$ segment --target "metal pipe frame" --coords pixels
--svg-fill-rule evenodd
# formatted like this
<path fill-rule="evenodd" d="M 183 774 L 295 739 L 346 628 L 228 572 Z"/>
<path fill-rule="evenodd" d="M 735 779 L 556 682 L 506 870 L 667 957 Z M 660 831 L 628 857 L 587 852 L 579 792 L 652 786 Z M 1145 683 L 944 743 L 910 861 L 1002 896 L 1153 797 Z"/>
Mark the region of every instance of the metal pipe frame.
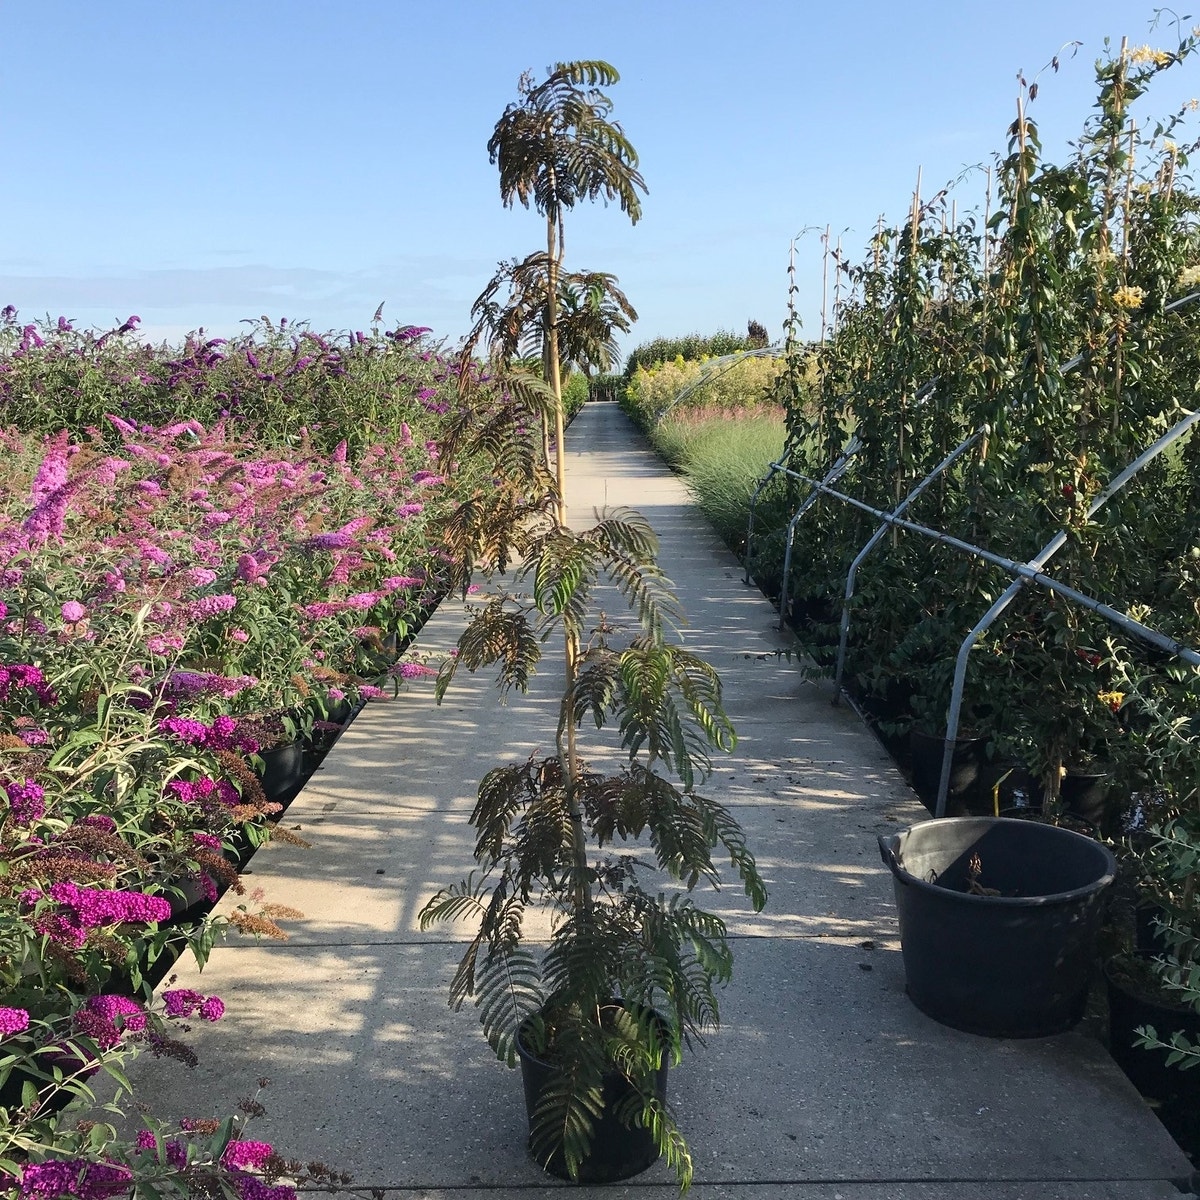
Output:
<path fill-rule="evenodd" d="M 935 816 L 944 817 L 948 798 L 954 743 L 958 732 L 968 658 L 978 640 L 1011 603 L 1029 581 L 1020 575 L 991 606 L 965 639 L 958 652 L 948 712 Z M 1191 429 L 1200 419 L 1200 411 L 1188 414 L 1117 475 L 1093 501 L 1085 514 L 1088 522 L 1146 465 Z M 1200 666 L 1200 654 L 1151 630 L 1123 614 L 1108 615 L 1114 610 L 1104 611 L 1105 605 L 1092 609 L 1128 632 L 1172 653 L 1195 666 Z M 1037 573 L 1067 543 L 1068 534 L 1066 530 L 1060 532 L 1025 566 Z"/>
<path fill-rule="evenodd" d="M 825 475 L 822 482 L 815 487 L 800 505 L 786 527 L 785 551 L 779 605 L 780 618 L 778 628 L 782 631 L 786 628 L 790 586 L 790 576 L 795 527 L 804 513 L 816 503 L 825 487 L 840 478 L 863 445 L 856 437 L 852 437 L 842 454 Z M 798 474 L 789 468 L 781 468 L 782 473 L 793 477 Z"/>
<path fill-rule="evenodd" d="M 850 604 L 853 596 L 858 568 L 870 553 L 886 534 L 891 525 L 885 521 L 876 530 L 853 561 L 848 571 L 844 592 L 835 677 L 834 705 L 840 702 L 845 663 L 848 650 L 848 638 L 850 622 Z M 899 516 L 943 473 L 990 432 L 990 427 L 985 423 L 950 453 L 937 467 L 912 489 L 901 503 L 891 510 L 891 516 Z"/>

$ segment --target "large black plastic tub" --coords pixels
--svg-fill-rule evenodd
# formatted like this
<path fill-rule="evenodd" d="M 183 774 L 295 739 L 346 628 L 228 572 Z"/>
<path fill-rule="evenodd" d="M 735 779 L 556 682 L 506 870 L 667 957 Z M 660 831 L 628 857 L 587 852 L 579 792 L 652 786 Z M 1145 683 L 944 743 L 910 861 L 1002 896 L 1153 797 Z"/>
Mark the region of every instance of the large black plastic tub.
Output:
<path fill-rule="evenodd" d="M 1085 1007 L 1105 889 L 1113 880 L 1116 862 L 1107 847 L 1078 833 L 1037 822 L 1002 818 L 976 817 L 923 822 L 879 839 L 881 854 L 893 873 L 908 993 L 915 1006 L 940 1023 L 989 1037 L 1037 1037 L 1063 1032 L 1078 1022 Z M 970 893 L 973 858 L 978 862 L 977 886 L 999 894 Z"/>

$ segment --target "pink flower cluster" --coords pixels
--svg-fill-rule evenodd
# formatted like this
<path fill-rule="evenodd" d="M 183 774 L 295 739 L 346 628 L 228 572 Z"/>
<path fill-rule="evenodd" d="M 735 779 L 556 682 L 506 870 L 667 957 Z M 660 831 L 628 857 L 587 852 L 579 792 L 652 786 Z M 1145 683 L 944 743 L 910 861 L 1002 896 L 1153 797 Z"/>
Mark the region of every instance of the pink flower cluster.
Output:
<path fill-rule="evenodd" d="M 14 689 L 23 689 L 33 692 L 40 704 L 51 705 L 57 702 L 56 695 L 46 682 L 42 671 L 33 665 L 25 664 L 0 665 L 0 701 L 7 701 Z"/>
<path fill-rule="evenodd" d="M 168 1164 L 178 1170 L 182 1170 L 187 1165 L 187 1150 L 185 1145 L 180 1139 L 166 1139 L 163 1144 L 164 1155 Z M 137 1149 L 157 1152 L 158 1140 L 152 1131 L 144 1129 L 138 1132 L 135 1139 L 135 1145 Z"/>
<path fill-rule="evenodd" d="M 259 749 L 256 740 L 238 732 L 238 721 L 231 716 L 218 716 L 210 725 L 192 718 L 172 717 L 165 718 L 158 723 L 160 731 L 188 745 L 210 750 L 238 750 L 253 753 Z"/>
<path fill-rule="evenodd" d="M 205 1021 L 214 1022 L 218 1020 L 224 1015 L 225 1007 L 222 1000 L 216 996 L 206 997 L 193 989 L 181 988 L 164 991 L 162 995 L 167 1016 L 174 1019 L 187 1018 L 197 1015 Z"/>
<path fill-rule="evenodd" d="M 76 1033 L 91 1038 L 103 1050 L 111 1049 L 120 1043 L 125 1032 L 141 1032 L 145 1030 L 148 1018 L 142 1006 L 128 997 L 112 994 L 103 994 L 90 997 L 84 1006 L 75 1013 L 73 1023 Z"/>
<path fill-rule="evenodd" d="M 24 1009 L 9 1007 L 0 1007 L 0 1037 L 7 1037 L 23 1031 L 29 1027 L 29 1013 Z"/>
<path fill-rule="evenodd" d="M 44 892 L 38 889 L 27 889 L 21 895 L 21 902 L 28 907 L 41 906 L 45 900 L 53 901 L 56 908 L 38 913 L 34 926 L 43 934 L 58 944 L 78 949 L 83 946 L 91 930 L 126 923 L 160 922 L 169 919 L 172 911 L 169 902 L 162 898 L 138 892 L 85 888 L 70 881 L 59 881 Z"/>
<path fill-rule="evenodd" d="M 185 698 L 218 697 L 228 700 L 257 685 L 259 681 L 255 677 L 247 675 L 232 677 L 206 672 L 183 670 L 175 670 L 167 678 L 165 690 L 169 695 Z"/>
<path fill-rule="evenodd" d="M 407 680 L 428 677 L 434 677 L 438 675 L 437 670 L 421 663 L 411 662 L 400 662 L 392 665 L 388 670 L 389 675 Z"/>
<path fill-rule="evenodd" d="M 15 1200 L 106 1200 L 129 1195 L 133 1184 L 133 1172 L 125 1165 L 93 1162 L 82 1159 L 53 1159 L 38 1163 L 25 1164 L 19 1181 L 0 1177 L 0 1186 L 17 1188 L 11 1194 Z"/>
<path fill-rule="evenodd" d="M 222 1156 L 222 1163 L 230 1168 L 242 1170 L 250 1169 L 255 1170 L 261 1169 L 274 1151 L 269 1143 L 250 1140 L 235 1140 L 228 1144 Z"/>
<path fill-rule="evenodd" d="M 211 799 L 227 807 L 233 807 L 241 803 L 241 797 L 233 783 L 227 780 L 216 780 L 206 777 L 194 781 L 182 780 L 174 780 L 168 783 L 164 790 L 173 794 L 186 803 L 201 803 Z M 195 835 L 198 840 L 201 835 Z"/>
<path fill-rule="evenodd" d="M 237 597 L 227 593 L 206 596 L 191 604 L 189 608 L 189 614 L 191 621 L 202 622 L 220 614 L 231 611 L 237 605 Z"/>
<path fill-rule="evenodd" d="M 6 793 L 10 812 L 14 822 L 20 825 L 28 825 L 45 815 L 44 789 L 33 780 L 27 779 L 22 782 L 10 782 L 0 780 L 0 788 Z"/>

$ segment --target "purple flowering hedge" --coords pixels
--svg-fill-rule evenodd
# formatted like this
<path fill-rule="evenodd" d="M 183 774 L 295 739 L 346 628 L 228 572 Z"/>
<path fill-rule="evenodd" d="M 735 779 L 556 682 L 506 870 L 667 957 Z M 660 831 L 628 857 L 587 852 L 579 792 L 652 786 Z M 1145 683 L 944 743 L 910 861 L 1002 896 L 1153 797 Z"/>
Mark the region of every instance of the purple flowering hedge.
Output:
<path fill-rule="evenodd" d="M 438 450 L 440 433 L 459 403 L 455 372 L 414 328 L 335 339 L 268 326 L 234 343 L 192 336 L 183 348 L 152 350 L 129 340 L 135 321 L 100 337 L 68 325 L 25 326 L 7 309 L 0 316 L 0 768 L 0 1173 L 0 1192 L 23 1198 L 129 1195 L 136 1176 L 164 1195 L 291 1196 L 291 1181 L 322 1179 L 242 1136 L 242 1118 L 166 1130 L 152 1123 L 129 1145 L 81 1132 L 51 1110 L 63 1092 L 88 1096 L 88 1080 L 103 1069 L 126 1091 L 119 1063 L 140 1048 L 192 1062 L 171 1021 L 220 1018 L 221 1000 L 178 988 L 152 998 L 143 976 L 171 936 L 183 932 L 201 962 L 227 927 L 285 937 L 275 919 L 294 913 L 248 898 L 225 917 L 176 922 L 188 902 L 240 887 L 235 854 L 271 835 L 278 807 L 261 790 L 261 751 L 328 726 L 355 702 L 394 695 L 402 682 L 434 671 L 395 653 L 444 589 L 445 558 L 430 531 L 450 511 L 469 464 L 448 481 Z"/>

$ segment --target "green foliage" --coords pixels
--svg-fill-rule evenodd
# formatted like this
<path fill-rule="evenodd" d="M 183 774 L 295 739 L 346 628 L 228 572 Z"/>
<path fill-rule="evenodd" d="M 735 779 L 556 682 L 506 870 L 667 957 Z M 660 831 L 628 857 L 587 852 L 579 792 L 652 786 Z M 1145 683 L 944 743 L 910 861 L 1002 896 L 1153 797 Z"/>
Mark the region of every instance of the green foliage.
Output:
<path fill-rule="evenodd" d="M 566 381 L 563 390 L 563 400 L 565 415 L 568 422 L 577 415 L 589 398 L 589 379 L 581 372 L 573 372 Z"/>
<path fill-rule="evenodd" d="M 1154 125 L 1129 109 L 1160 74 L 1192 56 L 1196 39 L 1190 34 L 1173 51 L 1127 51 L 1097 66 L 1099 102 L 1065 164 L 1045 162 L 1027 88 L 994 175 L 999 190 L 982 213 L 960 217 L 946 193 L 915 204 L 903 222 L 877 232 L 861 265 L 835 260 L 837 305 L 827 339 L 815 350 L 792 338 L 777 397 L 789 413 L 790 465 L 810 478 L 824 475 L 853 437 L 863 444 L 840 481 L 845 490 L 878 509 L 892 509 L 974 431 L 987 424 L 989 433 L 925 490 L 906 516 L 1023 562 L 1063 532 L 1065 541 L 1048 566 L 1057 578 L 1174 636 L 1194 640 L 1196 609 L 1183 558 L 1194 538 L 1198 442 L 1194 436 L 1143 470 L 1112 503 L 1090 515 L 1091 505 L 1116 473 L 1195 405 L 1198 345 L 1193 308 L 1167 311 L 1167 303 L 1195 285 L 1200 248 L 1195 217 L 1200 204 L 1183 173 L 1187 150 L 1168 141 L 1184 114 Z M 1115 720 L 1120 664 L 1147 662 L 1137 642 L 1115 637 L 1105 621 L 1031 587 L 1007 611 L 969 660 L 966 699 L 993 745 L 1043 775 L 1053 797 L 1062 765 L 1104 761 L 1129 782 L 1139 774 L 1128 713 Z M 967 633 L 1010 581 L 1008 573 L 918 536 L 894 533 L 878 545 L 857 576 L 847 682 L 868 694 L 886 694 L 894 684 L 917 691 L 906 720 L 939 727 L 946 716 L 954 656 Z M 876 528 L 876 518 L 842 504 L 821 500 L 797 526 L 790 595 L 839 603 L 850 564 Z M 756 557 L 774 546 L 775 562 L 755 561 L 756 575 L 778 587 L 785 523 L 809 489 L 777 485 L 787 502 L 763 510 L 774 527 L 756 530 Z"/>
<path fill-rule="evenodd" d="M 773 397 L 783 362 L 778 359 L 757 356 L 722 365 L 711 365 L 707 358 L 689 362 L 678 358 L 649 369 L 637 368 L 626 387 L 622 401 L 626 412 L 644 429 L 651 430 L 665 414 L 677 410 L 719 410 L 733 414 L 756 410 Z"/>
<path fill-rule="evenodd" d="M 712 334 L 693 333 L 677 337 L 658 337 L 635 348 L 626 359 L 624 374 L 626 381 L 631 380 L 638 368 L 648 369 L 682 358 L 685 362 L 723 356 L 755 348 L 759 340 L 748 334 L 739 334 L 726 330 L 720 330 Z"/>
<path fill-rule="evenodd" d="M 613 330 L 625 330 L 636 315 L 611 276 L 597 273 L 571 277 L 563 274 L 564 212 L 580 200 L 615 201 L 635 225 L 642 213 L 638 193 L 646 191 L 635 151 L 618 122 L 610 120 L 612 102 L 602 88 L 616 83 L 620 76 L 609 63 L 587 60 L 557 64 L 540 84 L 524 73 L 517 86 L 522 98 L 506 107 L 487 144 L 491 161 L 499 167 L 501 196 L 506 208 L 518 200 L 525 207 L 532 205 L 546 219 L 546 251 L 513 266 L 515 270 L 531 269 L 529 279 L 512 286 L 517 308 L 530 315 L 509 321 L 501 340 L 512 343 L 539 326 L 544 372 L 554 397 L 554 466 L 560 521 L 565 522 L 565 476 L 561 450 L 564 437 L 565 415 L 562 394 L 562 366 L 572 361 L 606 371 L 615 352 Z M 543 459 L 551 460 L 551 434 L 548 421 L 542 421 Z M 493 353 L 493 360 L 506 368 L 512 355 Z M 540 299 L 535 276 L 543 272 Z M 504 265 L 496 278 L 503 283 Z"/>
<path fill-rule="evenodd" d="M 695 790 L 711 771 L 710 751 L 732 749 L 735 732 L 721 705 L 721 683 L 714 669 L 676 641 L 683 613 L 657 561 L 657 537 L 643 517 L 625 509 L 601 512 L 592 528 L 572 530 L 558 522 L 556 508 L 536 508 L 537 478 L 506 476 L 506 485 L 526 498 L 518 534 L 491 536 L 493 544 L 520 545 L 521 565 L 479 604 L 438 684 L 441 697 L 458 670 L 495 666 L 500 687 L 525 689 L 550 635 L 561 636 L 569 669 L 558 707 L 555 754 L 497 767 L 481 781 L 474 813 L 476 873 L 434 895 L 420 914 L 423 929 L 440 920 L 466 920 L 475 927 L 451 986 L 451 1005 L 475 999 L 486 1038 L 499 1057 L 512 1063 L 518 1041 L 557 1068 L 553 1084 L 539 1099 L 532 1126 L 533 1153 L 544 1163 L 558 1157 L 575 1176 L 588 1155 L 605 1070 L 621 1070 L 635 1093 L 620 1119 L 651 1129 L 684 1188 L 691 1182 L 691 1158 L 674 1121 L 654 1095 L 654 1075 L 665 1054 L 677 1060 L 683 1040 L 699 1040 L 718 1020 L 716 989 L 731 977 L 732 957 L 721 920 L 695 906 L 690 894 L 701 882 L 718 885 L 717 848 L 728 858 L 756 911 L 766 903 L 766 891 L 740 828 L 728 810 Z M 628 760 L 623 770 L 606 775 L 588 770 L 576 740 L 586 722 L 614 729 Z M 524 916 L 531 906 L 551 910 L 554 930 L 545 952 L 535 956 L 523 943 Z M 509 390 L 504 392 L 514 425 L 531 428 Z M 617 618 L 596 606 L 616 595 L 625 609 Z M 674 884 L 668 893 L 649 883 L 662 873 Z M 514 508 L 499 492 L 501 526 Z M 634 849 L 648 843 L 654 861 L 643 862 Z M 480 504 L 480 526 L 493 520 Z"/>
<path fill-rule="evenodd" d="M 13 309 L 0 314 L 0 357 L 7 368 L 0 377 L 0 424 L 29 431 L 85 430 L 92 425 L 111 441 L 113 435 L 105 416 L 112 413 L 136 424 L 158 426 L 193 418 L 209 429 L 224 419 L 235 430 L 269 447 L 303 442 L 330 453 L 344 439 L 352 462 L 371 443 L 402 441 L 404 426 L 436 432 L 440 415 L 452 406 L 454 386 L 438 344 L 427 337 L 428 330 L 406 326 L 384 330 L 377 318 L 370 332 L 316 334 L 304 323 L 252 321 L 246 332 L 232 339 L 207 338 L 202 330 L 189 335 L 181 345 L 151 346 L 136 340 L 133 318 L 114 331 L 75 330 L 67 321 L 24 324 Z"/>
<path fill-rule="evenodd" d="M 499 167 L 501 197 L 507 208 L 517 201 L 527 208 L 532 206 L 556 225 L 561 219 L 563 209 L 572 208 L 579 199 L 616 201 L 635 224 L 642 211 L 637 193 L 647 191 L 637 167 L 639 157 L 618 123 L 609 119 L 613 103 L 601 89 L 619 82 L 619 74 L 610 64 L 600 61 L 578 61 L 556 64 L 543 82 L 535 84 L 530 74 L 523 75 L 517 86 L 522 98 L 507 107 L 487 144 L 491 161 Z"/>
<path fill-rule="evenodd" d="M 777 411 L 748 409 L 736 412 L 682 409 L 671 412 L 649 434 L 656 449 L 683 476 L 699 508 L 728 546 L 740 555 L 744 549 L 750 502 L 757 482 L 765 476 L 770 463 L 778 460 L 783 451 L 786 433 L 783 415 Z M 788 490 L 778 485 L 760 495 L 756 506 L 757 518 L 769 529 L 786 523 Z M 779 557 L 778 546 L 762 538 L 759 543 L 760 553 Z"/>

